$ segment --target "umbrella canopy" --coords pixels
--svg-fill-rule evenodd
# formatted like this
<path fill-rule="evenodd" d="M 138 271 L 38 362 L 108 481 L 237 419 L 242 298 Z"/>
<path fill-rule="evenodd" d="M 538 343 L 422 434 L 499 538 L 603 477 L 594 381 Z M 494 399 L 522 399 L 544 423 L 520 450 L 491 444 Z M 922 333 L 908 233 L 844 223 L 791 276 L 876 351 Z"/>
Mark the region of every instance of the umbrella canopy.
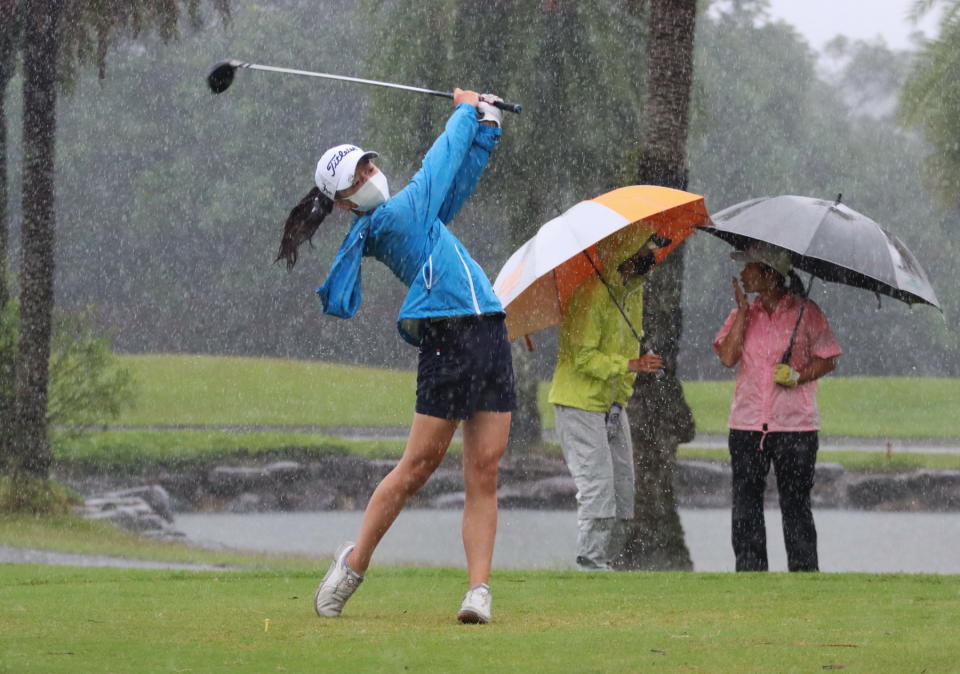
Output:
<path fill-rule="evenodd" d="M 793 266 L 825 280 L 862 288 L 890 296 L 909 304 L 924 303 L 940 308 L 938 300 L 925 272 L 904 243 L 884 230 L 873 220 L 839 202 L 800 196 L 785 195 L 751 199 L 726 208 L 712 216 L 713 227 L 703 229 L 742 250 L 760 240 L 791 251 Z"/>
<path fill-rule="evenodd" d="M 535 235 L 512 254 L 497 276 L 493 286 L 507 313 L 506 323 L 511 340 L 560 323 L 569 297 L 579 284 L 597 273 L 593 264 L 603 270 L 623 260 L 613 258 L 624 251 L 635 252 L 653 232 L 670 240 L 669 244 L 654 251 L 658 263 L 701 224 L 710 223 L 702 196 L 668 188 L 644 185 L 624 187 L 578 203 L 541 227 Z"/>

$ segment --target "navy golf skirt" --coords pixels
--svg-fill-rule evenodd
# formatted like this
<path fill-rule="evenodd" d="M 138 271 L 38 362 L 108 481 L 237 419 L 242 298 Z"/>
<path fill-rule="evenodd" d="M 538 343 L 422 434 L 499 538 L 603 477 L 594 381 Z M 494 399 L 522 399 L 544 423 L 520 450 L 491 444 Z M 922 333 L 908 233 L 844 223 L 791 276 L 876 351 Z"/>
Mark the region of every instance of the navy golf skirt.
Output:
<path fill-rule="evenodd" d="M 510 412 L 516 408 L 515 382 L 511 352 L 503 314 L 495 314 L 428 320 L 422 322 L 418 367 L 416 412 L 444 419 L 467 420 L 479 411 Z"/>

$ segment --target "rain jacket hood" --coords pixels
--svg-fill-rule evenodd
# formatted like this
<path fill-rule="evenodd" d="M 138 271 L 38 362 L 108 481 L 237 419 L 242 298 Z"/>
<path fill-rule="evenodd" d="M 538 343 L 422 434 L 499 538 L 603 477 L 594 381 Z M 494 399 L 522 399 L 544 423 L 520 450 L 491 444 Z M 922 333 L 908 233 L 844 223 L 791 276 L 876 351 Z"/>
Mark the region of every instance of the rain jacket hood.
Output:
<path fill-rule="evenodd" d="M 450 117 L 443 132 L 424 157 L 421 168 L 406 187 L 370 213 L 358 217 L 353 223 L 336 255 L 324 284 L 317 290 L 327 314 L 349 319 L 361 304 L 361 264 L 363 256 L 372 256 L 385 264 L 410 289 L 397 318 L 400 335 L 411 344 L 419 343 L 419 324 L 422 319 L 503 313 L 502 306 L 493 291 L 488 278 L 461 243 L 446 227 L 472 192 L 500 137 L 500 128 L 478 124 L 475 107 L 461 103 Z"/>
<path fill-rule="evenodd" d="M 640 356 L 640 344 L 610 296 L 622 307 L 638 335 L 642 337 L 644 277 L 632 277 L 624 287 L 616 267 L 636 253 L 652 232 L 646 227 L 630 227 L 608 237 L 597 245 L 597 253 L 602 262 L 601 270 L 609 290 L 595 274 L 575 290 L 567 305 L 560 331 L 560 348 L 549 396 L 549 403 L 596 412 L 606 412 L 615 401 L 625 406 L 632 392 L 636 374 L 627 369 L 628 361 Z"/>

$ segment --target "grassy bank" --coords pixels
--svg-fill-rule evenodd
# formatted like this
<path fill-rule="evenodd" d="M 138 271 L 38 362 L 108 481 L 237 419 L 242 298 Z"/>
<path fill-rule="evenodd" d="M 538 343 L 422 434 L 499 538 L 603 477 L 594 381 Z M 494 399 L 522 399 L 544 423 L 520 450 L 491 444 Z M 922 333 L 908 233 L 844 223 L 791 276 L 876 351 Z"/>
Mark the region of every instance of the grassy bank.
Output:
<path fill-rule="evenodd" d="M 766 574 L 507 572 L 493 574 L 494 622 L 486 626 L 461 626 L 453 619 L 465 584 L 461 570 L 375 568 L 340 620 L 320 620 L 314 616 L 310 602 L 321 571 L 182 572 L 5 565 L 0 568 L 0 671 L 57 673 L 86 671 L 119 672 L 201 671 L 207 672 L 326 671 L 512 672 L 609 671 L 795 672 L 840 669 L 866 672 L 955 671 L 960 651 L 955 635 L 960 627 L 960 577 L 846 574 Z"/>
<path fill-rule="evenodd" d="M 294 433 L 207 431 L 180 430 L 172 431 L 149 430 L 94 432 L 57 443 L 55 453 L 58 460 L 92 467 L 98 470 L 121 470 L 142 469 L 152 466 L 248 459 L 255 458 L 265 461 L 280 459 L 312 460 L 326 456 L 347 454 L 369 458 L 400 458 L 405 445 L 404 440 L 353 440 L 306 433 Z M 888 457 L 883 451 L 825 451 L 819 453 L 819 461 L 839 463 L 851 471 L 905 471 L 923 469 L 945 469 L 960 470 L 960 454 L 944 454 L 895 453 Z M 683 459 L 729 462 L 729 456 L 725 449 L 686 447 L 680 449 L 678 456 Z M 559 445 L 546 444 L 538 450 L 552 456 L 560 457 Z M 456 439 L 449 450 L 452 455 L 460 453 L 461 445 Z"/>
<path fill-rule="evenodd" d="M 264 426 L 269 427 L 408 426 L 415 402 L 415 376 L 414 372 L 345 366 L 310 361 L 202 356 L 129 355 L 119 357 L 123 366 L 129 368 L 141 386 L 138 406 L 118 419 L 118 424 L 137 426 Z M 831 376 L 822 381 L 819 396 L 824 435 L 902 438 L 907 437 L 960 438 L 960 381 L 953 379 L 919 378 L 847 378 Z M 683 387 L 696 419 L 699 432 L 725 433 L 733 382 L 686 382 Z M 553 425 L 552 407 L 546 402 L 547 384 L 541 385 L 541 409 L 546 427 Z"/>
<path fill-rule="evenodd" d="M 281 433 L 267 432 L 239 433 L 226 431 L 162 430 L 93 432 L 58 441 L 54 450 L 58 461 L 92 465 L 104 470 L 127 467 L 145 467 L 151 465 L 217 461 L 228 457 L 234 458 L 282 456 L 286 458 L 319 458 L 324 456 L 349 454 L 366 458 L 393 458 L 402 455 L 405 442 L 395 440 L 353 440 L 308 433 Z M 460 447 L 456 442 L 450 449 L 455 453 Z"/>
<path fill-rule="evenodd" d="M 0 514 L 0 544 L 14 547 L 89 555 L 104 555 L 139 560 L 147 560 L 186 564 L 197 564 L 252 569 L 276 569 L 307 570 L 315 568 L 317 561 L 287 556 L 282 557 L 209 550 L 174 541 L 159 541 L 132 534 L 107 523 L 82 519 L 71 516 L 33 516 Z M 0 564 L 0 578 L 4 568 Z"/>

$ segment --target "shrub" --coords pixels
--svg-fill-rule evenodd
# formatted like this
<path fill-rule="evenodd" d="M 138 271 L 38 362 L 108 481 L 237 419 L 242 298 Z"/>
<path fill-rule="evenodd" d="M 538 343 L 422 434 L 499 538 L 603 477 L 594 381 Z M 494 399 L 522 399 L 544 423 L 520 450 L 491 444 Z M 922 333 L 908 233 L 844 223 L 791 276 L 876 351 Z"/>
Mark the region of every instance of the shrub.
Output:
<path fill-rule="evenodd" d="M 129 371 L 117 366 L 107 338 L 96 333 L 89 309 L 75 313 L 59 313 L 55 315 L 50 358 L 47 419 L 50 427 L 60 433 L 74 434 L 86 429 L 105 425 L 135 403 L 135 384 Z M 0 314 L 0 411 L 4 402 L 12 400 L 14 383 L 12 375 L 4 378 L 2 364 L 15 358 L 17 346 L 18 303 L 13 299 Z"/>
<path fill-rule="evenodd" d="M 79 498 L 57 482 L 22 475 L 15 478 L 0 475 L 0 512 L 9 513 L 24 513 L 40 515 L 60 515 L 68 513 L 72 505 L 79 503 Z"/>

